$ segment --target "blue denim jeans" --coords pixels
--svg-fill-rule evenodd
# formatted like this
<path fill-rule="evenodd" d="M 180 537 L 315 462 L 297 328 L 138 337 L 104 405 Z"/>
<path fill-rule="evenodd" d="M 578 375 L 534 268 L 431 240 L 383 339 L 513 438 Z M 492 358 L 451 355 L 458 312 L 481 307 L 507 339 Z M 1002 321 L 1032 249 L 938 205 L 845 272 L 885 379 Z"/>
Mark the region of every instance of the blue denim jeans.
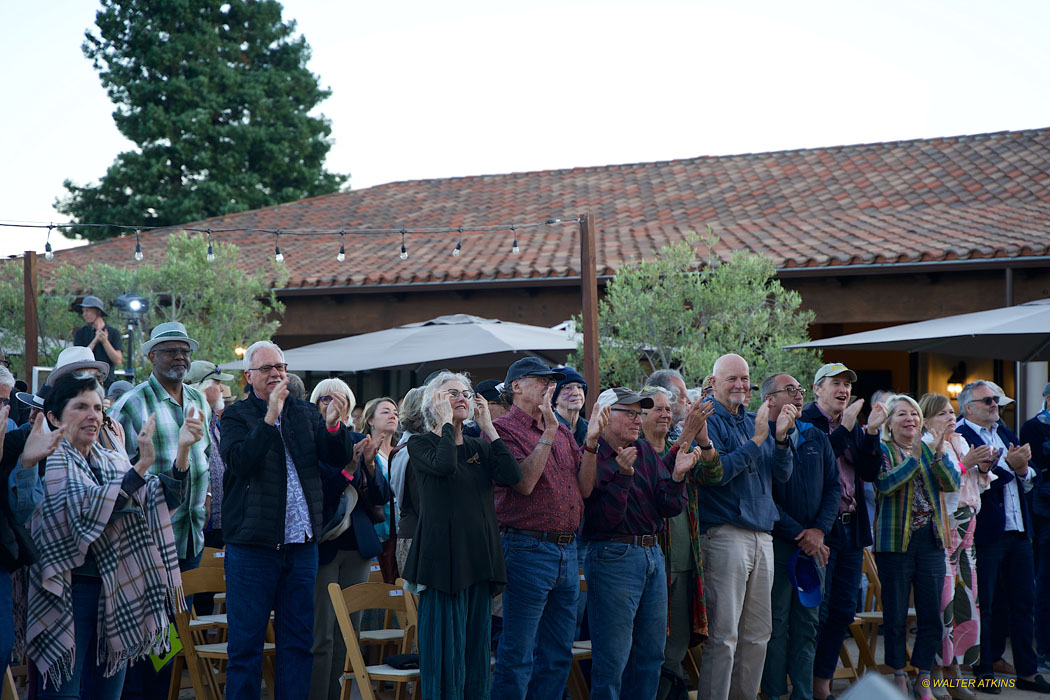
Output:
<path fill-rule="evenodd" d="M 875 556 L 881 582 L 884 623 L 885 663 L 894 669 L 904 669 L 908 662 L 906 657 L 907 619 L 909 604 L 909 593 L 913 592 L 917 631 L 911 658 L 911 664 L 920 671 L 931 671 L 935 653 L 940 647 L 943 635 L 942 607 L 940 603 L 946 568 L 944 548 L 938 543 L 934 533 L 934 525 L 930 524 L 912 532 L 906 552 L 876 552 Z"/>
<path fill-rule="evenodd" d="M 75 658 L 72 677 L 56 688 L 49 683 L 46 689 L 38 682 L 38 700 L 73 700 L 79 698 L 86 700 L 115 700 L 120 697 L 125 675 L 126 666 L 109 678 L 104 677 L 105 665 L 96 664 L 98 648 L 98 618 L 99 600 L 102 590 L 101 579 L 88 582 L 75 579 L 72 586 L 72 603 L 74 620 Z"/>
<path fill-rule="evenodd" d="M 229 660 L 225 693 L 228 700 L 256 699 L 260 697 L 262 652 L 271 609 L 274 613 L 276 651 L 274 696 L 282 700 L 307 699 L 312 668 L 311 646 L 313 639 L 314 588 L 318 564 L 317 545 L 312 543 L 286 544 L 279 550 L 227 543 L 225 558 L 227 591 L 228 641 Z"/>
<path fill-rule="evenodd" d="M 1005 631 L 1009 633 L 1014 666 L 1019 677 L 1036 674 L 1038 660 L 1031 641 L 1034 635 L 1035 582 L 1032 544 L 1023 532 L 1003 532 L 995 543 L 977 546 L 978 597 L 981 614 L 981 660 L 973 668 L 975 677 L 993 675 L 992 664 L 1001 657 L 1005 647 Z M 993 623 L 993 614 L 998 615 L 999 629 Z"/>
<path fill-rule="evenodd" d="M 816 636 L 820 607 L 807 608 L 801 604 L 798 594 L 787 576 L 787 564 L 797 545 L 774 538 L 774 576 L 771 597 L 772 619 L 772 632 L 767 647 L 761 686 L 764 695 L 778 698 L 787 693 L 787 677 L 790 676 L 792 685 L 791 700 L 810 700 L 813 696 L 813 666 L 816 644 Z M 823 575 L 825 571 L 817 569 Z"/>
<path fill-rule="evenodd" d="M 667 586 L 663 554 L 657 546 L 648 547 L 609 541 L 593 541 L 589 543 L 585 566 L 589 599 L 589 621 L 591 628 L 593 661 L 591 700 L 654 698 L 657 691 L 664 657 L 667 611 Z"/>
<path fill-rule="evenodd" d="M 11 574 L 7 571 L 0 568 L 0 678 L 2 678 L 11 660 L 14 642 L 13 605 Z"/>
<path fill-rule="evenodd" d="M 557 700 L 563 697 L 570 670 L 579 590 L 579 576 L 576 544 L 560 545 L 513 533 L 503 533 L 502 538 L 508 582 L 503 593 L 503 628 L 493 677 L 492 696 L 495 700 Z"/>
<path fill-rule="evenodd" d="M 818 678 L 829 679 L 833 678 L 840 656 L 840 650 L 850 625 L 854 620 L 857 607 L 857 593 L 862 575 L 863 549 L 854 545 L 856 524 L 842 525 L 841 521 L 836 521 L 825 542 L 829 548 L 829 559 L 825 569 L 824 594 L 819 616 L 820 620 L 815 651 L 813 675 Z"/>

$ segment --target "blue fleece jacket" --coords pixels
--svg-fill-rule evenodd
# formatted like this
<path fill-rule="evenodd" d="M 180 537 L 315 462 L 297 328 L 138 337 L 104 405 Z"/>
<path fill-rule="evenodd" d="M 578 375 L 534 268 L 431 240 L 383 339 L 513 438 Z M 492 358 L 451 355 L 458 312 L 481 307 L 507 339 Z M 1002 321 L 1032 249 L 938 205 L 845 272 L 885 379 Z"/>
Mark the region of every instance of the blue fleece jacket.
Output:
<path fill-rule="evenodd" d="M 741 406 L 735 415 L 716 401 L 714 413 L 707 419 L 708 434 L 720 456 L 723 468 L 723 478 L 718 484 L 706 485 L 699 489 L 699 528 L 702 533 L 713 526 L 728 524 L 748 530 L 770 532 L 779 516 L 772 492 L 772 480 L 783 483 L 791 477 L 792 467 L 791 453 L 786 448 L 774 448 L 770 458 L 764 458 L 761 448 L 752 441 L 755 428 L 754 415 L 749 413 Z M 767 439 L 768 444 L 773 445 L 772 432 Z"/>
<path fill-rule="evenodd" d="M 784 483 L 774 483 L 773 488 L 773 497 L 779 512 L 779 519 L 773 530 L 773 537 L 793 543 L 802 530 L 816 527 L 828 535 L 838 513 L 841 491 L 837 462 L 828 435 L 810 423 L 798 420 L 789 437 L 793 466 L 790 478 Z M 767 460 L 775 459 L 773 441 L 769 440 L 763 447 L 763 454 Z M 770 433 L 775 433 L 775 423 L 770 422 Z"/>

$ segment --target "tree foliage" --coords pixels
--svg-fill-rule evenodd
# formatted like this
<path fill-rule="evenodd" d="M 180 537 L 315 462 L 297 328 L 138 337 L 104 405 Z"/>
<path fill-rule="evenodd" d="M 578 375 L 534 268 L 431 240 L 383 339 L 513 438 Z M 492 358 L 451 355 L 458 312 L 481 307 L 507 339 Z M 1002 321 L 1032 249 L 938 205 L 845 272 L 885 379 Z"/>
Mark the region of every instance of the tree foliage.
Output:
<path fill-rule="evenodd" d="M 311 52 L 303 36 L 294 36 L 295 22 L 282 22 L 280 4 L 274 0 L 183 0 L 165 3 L 148 0 L 104 0 L 96 16 L 97 33 L 87 32 L 82 49 L 98 71 L 103 85 L 116 107 L 113 116 L 118 129 L 140 149 L 120 154 L 97 185 L 79 186 L 67 180 L 68 196 L 55 203 L 58 210 L 81 222 L 168 226 L 337 191 L 348 176 L 326 172 L 322 163 L 332 143 L 330 122 L 308 113 L 331 94 L 306 67 Z M 117 229 L 79 228 L 72 231 L 80 237 L 96 240 L 118 235 Z"/>
<path fill-rule="evenodd" d="M 237 267 L 240 257 L 238 246 L 219 242 L 214 243 L 215 262 L 207 262 L 207 240 L 177 232 L 169 237 L 164 261 L 158 266 L 142 264 L 122 268 L 95 262 L 81 267 L 66 264 L 57 268 L 46 284 L 50 291 L 38 297 L 41 334 L 70 343 L 74 330 L 84 323 L 79 314 L 69 308 L 78 294 L 91 293 L 101 298 L 109 314 L 107 321 L 123 333 L 127 331 L 127 322 L 113 304 L 125 292 L 146 298 L 148 306 L 131 347 L 125 342 L 124 353 L 132 352 L 137 379 L 143 380 L 150 370 L 148 360 L 140 355 L 138 349 L 154 325 L 175 319 L 185 325 L 190 336 L 201 344 L 193 358 L 222 363 L 237 359 L 233 349 L 257 340 L 271 338 L 279 326 L 279 321 L 271 319 L 284 311 L 265 275 L 246 273 Z M 21 277 L 13 281 L 9 270 L 21 270 L 20 266 L 4 265 L 0 286 L 0 307 L 5 329 L 13 337 L 24 334 L 24 315 L 21 305 Z M 41 351 L 41 364 L 52 364 L 64 345 L 50 341 Z M 272 262 L 278 275 L 275 287 L 283 286 L 287 272 Z M 17 304 L 11 301 L 13 282 L 18 282 Z"/>
<path fill-rule="evenodd" d="M 788 372 L 804 383 L 821 364 L 814 351 L 788 351 L 782 347 L 808 340 L 807 328 L 814 318 L 813 312 L 800 310 L 801 298 L 797 292 L 785 290 L 775 278 L 775 267 L 769 259 L 744 251 L 734 251 L 724 263 L 710 252 L 717 239 L 688 234 L 683 241 L 661 248 L 656 258 L 627 264 L 621 268 L 607 286 L 599 308 L 600 366 L 603 387 L 618 385 L 639 387 L 647 375 L 657 369 L 669 368 L 681 371 L 689 386 L 699 386 L 708 375 L 716 358 L 725 353 L 737 353 L 749 361 L 752 381 L 758 383 L 772 371 Z M 581 362 L 582 346 L 571 361 Z M 706 256 L 699 255 L 699 249 L 706 249 Z"/>

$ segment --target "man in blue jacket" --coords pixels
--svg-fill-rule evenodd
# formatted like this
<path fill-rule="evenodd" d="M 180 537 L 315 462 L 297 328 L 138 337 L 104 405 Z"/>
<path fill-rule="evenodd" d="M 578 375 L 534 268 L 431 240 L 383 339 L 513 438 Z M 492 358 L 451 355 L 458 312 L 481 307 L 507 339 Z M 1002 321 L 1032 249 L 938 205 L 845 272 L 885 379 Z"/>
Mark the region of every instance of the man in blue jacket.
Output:
<path fill-rule="evenodd" d="M 773 484 L 773 497 L 779 512 L 779 519 L 773 528 L 774 572 L 772 595 L 772 634 L 768 645 L 762 680 L 762 691 L 767 697 L 778 698 L 787 693 L 787 675 L 792 679 L 791 700 L 807 700 L 813 696 L 813 667 L 821 597 L 818 592 L 812 600 L 802 600 L 788 576 L 788 565 L 793 555 L 811 558 L 823 579 L 823 570 L 828 558 L 828 548 L 823 542 L 838 514 L 841 491 L 837 461 L 826 433 L 807 422 L 796 420 L 787 437 L 793 465 L 788 482 Z M 770 430 L 775 431 L 775 422 L 784 411 L 797 415 L 802 409 L 804 388 L 791 375 L 774 373 L 761 384 L 761 398 L 769 403 Z M 772 462 L 775 458 L 773 445 L 765 444 L 762 455 Z"/>
<path fill-rule="evenodd" d="M 721 483 L 700 488 L 700 517 L 701 545 L 704 559 L 709 635 L 703 646 L 704 662 L 700 670 L 699 697 L 705 700 L 727 700 L 732 692 L 733 697 L 755 697 L 758 691 L 771 627 L 770 599 L 773 577 L 772 529 L 779 515 L 772 497 L 772 481 L 787 482 L 793 470 L 787 434 L 797 413 L 792 407 L 780 413 L 775 426 L 775 446 L 770 457 L 763 456 L 762 447 L 770 436 L 769 403 L 763 403 L 755 415 L 747 412 L 745 402 L 751 386 L 748 363 L 740 355 L 725 354 L 715 362 L 712 374 L 716 410 L 708 420 L 708 434 L 721 458 L 724 474 Z"/>
<path fill-rule="evenodd" d="M 1031 537 L 1033 530 L 1026 494 L 1032 490 L 1038 480 L 1037 473 L 1029 464 L 1032 454 L 1029 445 L 1021 445 L 1016 435 L 999 421 L 999 396 L 987 382 L 980 380 L 966 384 L 957 398 L 965 416 L 956 429 L 971 446 L 989 445 L 1000 454 L 994 472 L 998 478 L 981 494 L 982 501 L 974 536 L 977 554 L 978 595 L 981 614 L 980 662 L 973 666 L 974 676 L 980 680 L 995 678 L 993 664 L 1002 658 L 1005 648 L 1005 625 L 993 625 L 992 614 L 998 598 L 1005 596 L 1014 666 L 1017 674 L 1016 688 L 1050 693 L 1050 683 L 1037 673 L 1038 661 L 1032 643 L 1034 632 L 1035 578 Z M 1000 689 L 985 683 L 981 687 L 993 693 Z"/>
<path fill-rule="evenodd" d="M 1021 443 L 1030 445 L 1032 452 L 1032 462 L 1039 473 L 1040 483 L 1031 502 L 1034 519 L 1036 578 L 1036 590 L 1045 592 L 1037 597 L 1035 610 L 1036 650 L 1040 660 L 1039 671 L 1043 673 L 1050 672 L 1050 589 L 1050 382 L 1043 389 L 1044 409 L 1023 425 L 1020 433 Z"/>

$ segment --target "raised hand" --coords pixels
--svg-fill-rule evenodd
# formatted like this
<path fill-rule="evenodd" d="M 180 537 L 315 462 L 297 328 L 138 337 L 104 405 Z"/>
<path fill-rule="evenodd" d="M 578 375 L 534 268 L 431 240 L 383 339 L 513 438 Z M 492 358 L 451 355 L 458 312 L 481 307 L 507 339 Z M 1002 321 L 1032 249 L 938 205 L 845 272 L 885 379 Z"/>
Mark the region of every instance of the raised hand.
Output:
<path fill-rule="evenodd" d="M 48 426 L 42 412 L 37 415 L 21 456 L 23 467 L 31 467 L 36 465 L 42 460 L 53 454 L 60 442 L 65 432 L 65 426 L 61 426 L 57 430 L 51 431 Z M 6 428 L 6 415 L 2 418 Z"/>
<path fill-rule="evenodd" d="M 544 424 L 544 428 L 547 429 L 554 425 L 556 427 L 558 422 L 552 404 L 552 399 L 556 384 L 550 384 L 544 393 L 540 403 L 539 409 L 543 418 Z"/>
<path fill-rule="evenodd" d="M 1027 444 L 1017 446 L 1010 444 L 1006 457 L 1006 462 L 1015 473 L 1020 476 L 1024 476 L 1027 472 L 1028 464 L 1031 459 L 1031 447 Z"/>
<path fill-rule="evenodd" d="M 786 439 L 788 433 L 793 428 L 800 413 L 798 408 L 792 404 L 788 404 L 783 406 L 777 418 L 775 428 L 775 438 L 782 442 Z"/>
<path fill-rule="evenodd" d="M 634 467 L 634 463 L 637 457 L 638 449 L 634 446 L 621 449 L 617 454 L 616 461 L 619 467 L 619 473 L 627 475 L 634 475 L 635 471 Z"/>
<path fill-rule="evenodd" d="M 488 403 L 481 395 L 476 396 L 475 407 L 476 410 L 475 417 L 476 422 L 481 431 L 492 440 L 498 439 L 499 435 L 493 424 Z"/>
<path fill-rule="evenodd" d="M 137 440 L 139 459 L 134 468 L 141 476 L 145 477 L 155 460 L 155 450 L 153 442 L 153 435 L 156 423 L 156 414 L 151 414 L 149 418 L 137 436 Z"/>
<path fill-rule="evenodd" d="M 858 416 L 864 404 L 864 399 L 858 399 L 846 407 L 843 412 L 841 418 L 841 425 L 848 430 L 852 431 L 856 424 Z"/>
<path fill-rule="evenodd" d="M 946 425 L 942 430 L 932 432 L 934 440 L 931 447 L 935 454 L 942 455 L 946 453 L 947 445 L 947 441 L 954 430 L 952 426 Z"/>
<path fill-rule="evenodd" d="M 611 415 L 611 406 L 606 406 L 595 415 L 594 414 L 588 424 L 588 429 L 585 438 L 585 445 L 591 448 L 596 448 L 598 439 L 602 434 L 608 425 Z"/>
<path fill-rule="evenodd" d="M 868 423 L 866 427 L 866 432 L 871 435 L 875 435 L 888 418 L 888 410 L 886 404 L 879 402 L 874 405 L 869 416 Z"/>
<path fill-rule="evenodd" d="M 672 478 L 675 482 L 679 482 L 683 481 L 686 475 L 694 468 L 698 461 L 700 456 L 700 449 L 690 451 L 680 448 L 677 453 Z"/>
<path fill-rule="evenodd" d="M 760 446 L 768 439 L 769 431 L 768 419 L 770 408 L 770 401 L 764 401 L 760 406 L 756 413 L 755 422 L 755 431 L 752 439 L 756 445 Z"/>
<path fill-rule="evenodd" d="M 707 419 L 714 411 L 714 403 L 698 401 L 692 404 L 687 411 L 683 424 L 680 443 L 687 445 L 695 439 L 704 444 L 708 443 L 707 430 Z"/>
<path fill-rule="evenodd" d="M 191 411 L 184 420 L 179 432 L 178 437 L 177 444 L 179 448 L 191 446 L 200 440 L 204 433 L 204 428 L 202 419 L 199 411 Z"/>
<path fill-rule="evenodd" d="M 338 425 L 348 406 L 348 398 L 342 393 L 337 391 L 332 393 L 332 399 L 329 403 L 325 413 L 326 425 L 330 431 Z"/>
<path fill-rule="evenodd" d="M 439 389 L 433 393 L 432 406 L 437 421 L 437 426 L 439 430 L 445 423 L 453 423 L 453 411 L 449 391 L 444 389 Z"/>
<path fill-rule="evenodd" d="M 274 426 L 283 409 L 284 403 L 289 394 L 288 387 L 289 380 L 286 376 L 274 387 L 270 394 L 267 404 L 267 413 L 263 421 Z"/>

